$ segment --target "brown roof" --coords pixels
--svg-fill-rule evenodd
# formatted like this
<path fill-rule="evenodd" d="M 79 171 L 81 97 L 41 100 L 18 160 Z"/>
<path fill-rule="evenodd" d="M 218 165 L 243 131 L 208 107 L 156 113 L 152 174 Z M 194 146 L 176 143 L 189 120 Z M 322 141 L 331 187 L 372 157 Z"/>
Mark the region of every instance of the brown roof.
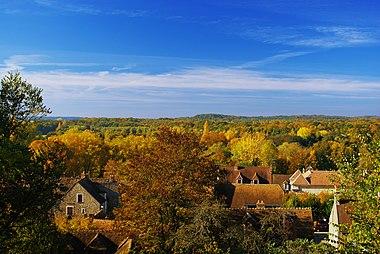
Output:
<path fill-rule="evenodd" d="M 302 174 L 301 174 L 297 176 L 292 183 L 294 185 L 310 185 L 310 184 L 305 178 Z"/>
<path fill-rule="evenodd" d="M 347 225 L 351 224 L 351 219 L 349 214 L 352 207 L 350 203 L 346 203 L 346 204 L 337 205 L 338 220 L 338 224 L 347 224 Z"/>
<path fill-rule="evenodd" d="M 333 186 L 336 184 L 333 177 L 337 177 L 337 172 L 333 171 L 331 171 L 309 170 L 303 173 L 302 173 L 298 170 L 289 178 L 291 183 L 291 184 L 295 185 L 304 186 Z"/>
<path fill-rule="evenodd" d="M 99 229 L 81 230 L 69 233 L 66 239 L 69 249 L 74 249 L 75 253 L 85 253 L 85 251 L 90 251 L 94 249 L 99 249 L 106 248 L 105 253 L 115 253 L 117 249 L 121 251 L 117 253 L 128 253 L 125 252 L 127 248 L 126 246 L 131 244 L 128 237 L 124 233 L 117 229 L 114 228 L 109 230 Z M 121 252 L 122 249 L 124 252 Z"/>
<path fill-rule="evenodd" d="M 333 178 L 337 176 L 337 172 L 331 171 L 326 171 L 312 170 L 310 176 L 310 184 L 313 185 L 323 186 L 326 185 L 333 186 L 334 184 L 334 180 Z"/>
<path fill-rule="evenodd" d="M 240 169 L 236 167 L 233 167 L 227 168 L 228 173 L 228 177 L 227 178 L 229 182 L 234 183 L 237 181 L 239 174 L 243 177 L 249 180 L 253 180 L 258 178 L 261 183 L 265 183 L 268 184 L 272 183 L 272 169 L 269 167 L 258 167 L 254 166 L 256 167 L 249 167 Z"/>
<path fill-rule="evenodd" d="M 291 175 L 283 174 L 273 174 L 273 178 L 272 182 L 273 184 L 277 184 L 282 185 L 285 181 L 289 181 L 289 179 Z"/>
<path fill-rule="evenodd" d="M 283 216 L 283 226 L 287 233 L 288 239 L 303 238 L 313 239 L 313 221 L 312 210 L 309 208 L 266 208 L 264 209 L 254 208 L 252 209 L 233 209 L 233 211 L 236 216 L 245 217 L 249 214 L 248 216 L 251 220 L 252 223 L 256 223 L 260 222 L 260 219 L 266 216 L 272 217 L 276 215 Z"/>
<path fill-rule="evenodd" d="M 298 170 L 294 172 L 293 175 L 292 174 L 289 179 L 292 183 L 301 173 L 301 172 L 302 171 Z"/>
<path fill-rule="evenodd" d="M 251 185 L 241 184 L 234 184 L 232 199 L 230 207 L 233 208 L 240 208 L 244 207 L 248 205 L 256 205 L 259 201 L 263 201 L 265 205 L 281 206 L 283 202 L 284 192 L 281 187 L 277 184 L 255 184 Z"/>

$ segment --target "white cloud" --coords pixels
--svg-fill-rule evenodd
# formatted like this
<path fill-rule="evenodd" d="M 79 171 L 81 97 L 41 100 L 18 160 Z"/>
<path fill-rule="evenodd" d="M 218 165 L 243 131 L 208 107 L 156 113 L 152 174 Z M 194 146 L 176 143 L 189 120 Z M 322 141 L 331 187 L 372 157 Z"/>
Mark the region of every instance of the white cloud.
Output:
<path fill-rule="evenodd" d="M 67 1 L 47 0 L 35 0 L 34 3 L 41 6 L 48 8 L 57 10 L 65 12 L 77 13 L 89 15 L 102 15 L 100 14 L 109 15 L 120 15 L 132 18 L 148 16 L 148 11 L 144 10 L 131 10 L 119 9 L 103 10 L 96 8 L 92 5 L 74 4 L 67 3 Z"/>
<path fill-rule="evenodd" d="M 22 70 L 26 67 L 34 66 L 55 67 L 87 67 L 100 65 L 96 63 L 91 63 L 83 62 L 85 63 L 71 62 L 53 62 L 49 61 L 49 57 L 45 55 L 33 54 L 29 55 L 14 55 L 7 58 L 3 60 L 3 65 L 0 65 L 2 68 L 0 71 L 5 71 Z"/>
<path fill-rule="evenodd" d="M 286 60 L 286 59 L 300 56 L 312 53 L 310 52 L 284 52 L 286 53 L 281 53 L 276 55 L 265 58 L 261 60 L 247 62 L 241 65 L 235 67 L 238 68 L 254 68 L 265 65 L 280 62 Z"/>
<path fill-rule="evenodd" d="M 252 39 L 261 40 L 268 43 L 275 44 L 281 44 L 295 46 L 317 47 L 324 48 L 350 47 L 368 44 L 377 43 L 380 41 L 380 36 L 376 29 L 370 28 L 364 28 L 341 26 L 318 26 L 314 27 L 255 27 L 246 29 L 240 33 L 243 36 Z"/>
<path fill-rule="evenodd" d="M 273 77 L 265 75 L 262 73 L 236 69 L 224 68 L 198 68 L 163 74 L 121 73 L 97 72 L 88 73 L 68 72 L 24 72 L 23 75 L 31 83 L 41 87 L 49 94 L 61 97 L 82 96 L 88 96 L 89 94 L 99 92 L 99 97 L 105 95 L 107 91 L 118 91 L 124 89 L 165 88 L 188 89 L 213 89 L 259 91 L 299 91 L 307 93 L 327 93 L 332 92 L 340 94 L 344 96 L 345 93 L 364 95 L 365 94 L 379 97 L 380 86 L 380 82 L 369 82 L 350 79 L 319 77 L 308 78 L 302 77 Z"/>

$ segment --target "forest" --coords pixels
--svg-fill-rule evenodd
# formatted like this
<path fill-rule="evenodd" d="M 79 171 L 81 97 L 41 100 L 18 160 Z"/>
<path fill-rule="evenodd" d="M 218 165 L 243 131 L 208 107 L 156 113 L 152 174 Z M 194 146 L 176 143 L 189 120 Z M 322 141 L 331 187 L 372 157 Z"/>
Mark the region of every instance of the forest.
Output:
<path fill-rule="evenodd" d="M 83 118 L 76 120 L 67 120 L 60 118 L 53 120 L 42 120 L 35 122 L 35 129 L 36 141 L 32 142 L 31 147 L 36 149 L 43 144 L 48 147 L 51 142 L 60 143 L 60 149 L 65 149 L 72 157 L 67 159 L 72 165 L 68 166 L 66 174 L 71 175 L 78 175 L 83 171 L 89 172 L 92 176 L 97 177 L 103 176 L 120 159 L 127 160 L 130 153 L 150 145 L 155 134 L 161 126 L 169 127 L 177 131 L 194 133 L 206 149 L 205 153 L 218 165 L 223 166 L 233 165 L 248 166 L 271 166 L 274 173 L 291 174 L 309 166 L 319 170 L 337 170 L 339 161 L 353 153 L 356 145 L 360 139 L 365 138 L 367 142 L 378 138 L 379 134 L 380 119 L 376 117 L 360 117 L 356 118 L 342 117 L 310 116 L 268 117 L 239 117 L 209 114 L 186 118 L 165 119 L 103 118 Z"/>
<path fill-rule="evenodd" d="M 380 117 L 283 116 L 275 117 L 239 117 L 209 114 L 185 118 L 166 119 L 104 118 L 55 119 L 43 117 L 51 112 L 43 103 L 42 90 L 28 83 L 17 73 L 9 73 L 1 80 L 0 103 L 0 253 L 62 253 L 62 239 L 66 236 L 53 221 L 51 210 L 59 199 L 60 177 L 78 177 L 83 171 L 94 178 L 113 178 L 120 181 L 121 205 L 116 212 L 117 228 L 135 239 L 136 247 L 134 251 L 141 253 L 335 253 L 376 253 L 380 246 L 379 194 L 380 190 Z M 225 180 L 226 173 L 223 168 L 230 165 L 271 167 L 274 173 L 289 174 L 310 166 L 315 169 L 341 172 L 340 188 L 341 196 L 354 201 L 353 222 L 347 230 L 344 247 L 339 251 L 326 244 L 316 244 L 308 240 L 292 239 L 281 227 L 281 218 L 274 216 L 265 217 L 259 225 L 254 225 L 242 220 L 236 220 L 236 216 L 229 211 L 215 193 L 215 187 Z M 299 199 L 289 196 L 288 206 L 312 206 L 314 215 L 326 216 L 329 212 L 327 206 L 332 199 L 312 196 Z"/>

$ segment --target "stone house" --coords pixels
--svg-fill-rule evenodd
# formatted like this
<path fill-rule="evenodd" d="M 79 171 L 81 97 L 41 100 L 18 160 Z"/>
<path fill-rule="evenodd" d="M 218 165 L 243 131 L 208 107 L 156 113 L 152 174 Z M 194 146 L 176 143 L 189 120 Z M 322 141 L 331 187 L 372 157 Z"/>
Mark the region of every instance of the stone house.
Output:
<path fill-rule="evenodd" d="M 74 179 L 70 179 L 71 185 L 64 195 L 57 209 L 56 213 L 65 215 L 70 218 L 77 216 L 88 216 L 96 218 L 109 218 L 113 216 L 112 212 L 114 208 L 118 206 L 119 202 L 119 195 L 117 191 L 117 185 L 114 181 L 102 179 L 92 180 L 86 176 L 72 183 Z"/>

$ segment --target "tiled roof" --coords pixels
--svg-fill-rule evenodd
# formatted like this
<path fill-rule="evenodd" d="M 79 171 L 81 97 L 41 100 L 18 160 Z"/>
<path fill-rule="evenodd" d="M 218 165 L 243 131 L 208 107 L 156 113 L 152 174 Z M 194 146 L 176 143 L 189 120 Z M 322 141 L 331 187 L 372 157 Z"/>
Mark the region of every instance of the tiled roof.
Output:
<path fill-rule="evenodd" d="M 124 232 L 115 228 L 111 228 L 107 230 L 102 229 L 78 230 L 74 232 L 67 234 L 66 240 L 69 247 L 74 248 L 74 253 L 94 253 L 90 252 L 97 249 L 105 248 L 102 253 L 128 253 L 128 250 L 131 246 L 131 239 L 126 236 Z"/>
<path fill-rule="evenodd" d="M 273 174 L 273 178 L 272 182 L 273 184 L 277 184 L 282 185 L 285 181 L 289 181 L 289 179 L 291 175 L 283 174 Z"/>
<path fill-rule="evenodd" d="M 338 221 L 339 224 L 351 224 L 351 219 L 349 215 L 349 213 L 352 208 L 351 204 L 349 203 L 345 203 L 347 204 L 343 204 L 337 205 Z"/>
<path fill-rule="evenodd" d="M 234 209 L 232 210 L 235 216 L 246 217 L 250 218 L 252 223 L 259 223 L 260 219 L 266 216 L 270 216 L 277 215 L 283 216 L 283 226 L 286 230 L 289 239 L 304 238 L 313 239 L 313 221 L 312 210 L 309 208 L 267 208 L 263 209 L 259 208 L 254 208 L 252 209 Z"/>
<path fill-rule="evenodd" d="M 232 208 L 241 208 L 248 205 L 256 205 L 259 201 L 263 201 L 267 205 L 273 205 L 280 206 L 283 202 L 284 192 L 281 187 L 277 184 L 257 184 L 253 185 L 239 184 L 235 184 L 233 190 L 232 198 L 230 206 Z"/>
<path fill-rule="evenodd" d="M 238 178 L 239 174 L 244 178 L 245 178 L 251 181 L 255 179 L 259 179 L 260 183 L 265 183 L 267 184 L 272 183 L 272 169 L 269 167 L 250 167 L 239 169 L 236 167 L 229 167 L 231 168 L 227 168 L 228 173 L 228 177 L 227 178 L 230 183 L 236 183 Z"/>
<path fill-rule="evenodd" d="M 312 170 L 310 176 L 310 184 L 312 185 L 316 185 L 320 186 L 327 185 L 333 186 L 334 184 L 334 180 L 333 178 L 337 176 L 337 172 L 331 171 L 326 171 Z"/>
<path fill-rule="evenodd" d="M 301 173 L 298 169 L 289 179 L 291 184 L 293 185 L 300 186 L 333 186 L 335 185 L 334 178 L 335 177 L 337 176 L 337 172 L 333 171 L 331 171 L 309 170 L 303 173 Z"/>
<path fill-rule="evenodd" d="M 298 170 L 294 172 L 293 175 L 291 175 L 289 179 L 291 181 L 289 182 L 293 182 L 301 173 L 301 172 L 302 171 Z"/>
<path fill-rule="evenodd" d="M 309 183 L 302 174 L 298 175 L 293 181 L 293 182 L 290 183 L 293 185 L 298 185 L 302 186 L 305 185 L 309 185 Z"/>
<path fill-rule="evenodd" d="M 106 201 L 104 197 L 103 197 L 98 193 L 100 192 L 95 183 L 90 180 L 90 179 L 86 177 L 82 179 L 77 183 L 79 184 L 92 196 L 101 204 L 105 202 Z"/>

